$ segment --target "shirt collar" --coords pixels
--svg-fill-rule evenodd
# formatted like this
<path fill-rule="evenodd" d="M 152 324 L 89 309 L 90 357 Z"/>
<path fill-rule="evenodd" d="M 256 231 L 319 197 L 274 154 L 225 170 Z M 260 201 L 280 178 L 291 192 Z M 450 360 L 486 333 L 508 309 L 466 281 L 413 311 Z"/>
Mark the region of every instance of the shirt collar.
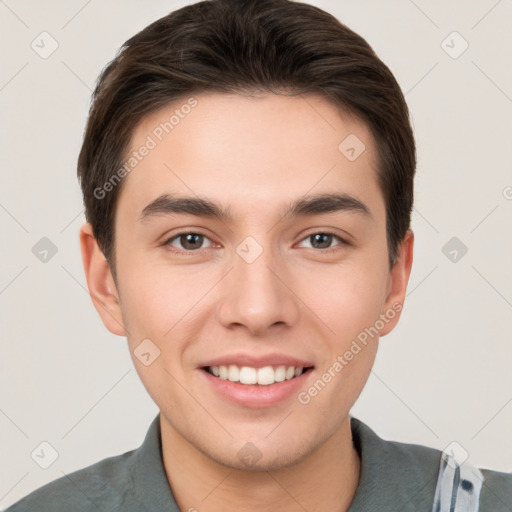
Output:
<path fill-rule="evenodd" d="M 404 511 L 431 510 L 433 503 L 440 458 L 440 451 L 432 448 L 420 445 L 383 440 L 367 425 L 358 419 L 351 416 L 351 427 L 354 445 L 360 456 L 361 464 L 360 480 L 354 498 L 347 512 L 358 512 L 370 510 L 379 510 L 379 512 L 394 512 L 398 509 Z"/>
<path fill-rule="evenodd" d="M 133 459 L 131 461 L 131 469 L 133 476 L 133 492 L 138 500 L 149 511 L 159 510 L 169 512 L 180 512 L 173 495 L 167 478 L 163 462 L 160 423 L 160 413 L 158 413 L 151 423 L 144 440 L 142 444 L 134 453 Z"/>

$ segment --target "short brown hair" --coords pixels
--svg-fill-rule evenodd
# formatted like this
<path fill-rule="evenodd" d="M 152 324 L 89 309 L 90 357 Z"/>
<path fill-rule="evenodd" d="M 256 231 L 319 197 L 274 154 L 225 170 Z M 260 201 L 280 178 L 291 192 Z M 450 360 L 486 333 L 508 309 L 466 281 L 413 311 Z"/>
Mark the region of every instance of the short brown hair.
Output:
<path fill-rule="evenodd" d="M 398 247 L 410 225 L 416 157 L 415 143 L 406 102 L 398 84 L 388 67 L 379 59 L 366 41 L 331 15 L 313 5 L 287 0 L 206 0 L 176 10 L 151 24 L 125 42 L 115 57 L 100 74 L 93 96 L 83 143 L 78 160 L 78 174 L 83 192 L 86 217 L 115 277 L 115 250 L 114 215 L 117 198 L 123 185 L 109 187 L 109 193 L 97 194 L 122 165 L 134 130 L 143 117 L 173 101 L 203 92 L 237 93 L 286 91 L 297 94 L 319 94 L 343 111 L 351 113 L 367 124 L 374 138 L 378 154 L 378 182 L 386 204 L 386 230 L 390 268 L 395 263 Z"/>

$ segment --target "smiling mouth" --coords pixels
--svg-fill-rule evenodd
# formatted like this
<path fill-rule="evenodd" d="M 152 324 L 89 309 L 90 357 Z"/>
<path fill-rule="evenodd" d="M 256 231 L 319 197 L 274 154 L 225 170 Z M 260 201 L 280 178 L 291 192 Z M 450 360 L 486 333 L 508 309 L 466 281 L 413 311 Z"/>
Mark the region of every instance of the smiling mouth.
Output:
<path fill-rule="evenodd" d="M 220 379 L 229 381 L 245 385 L 255 385 L 266 386 L 296 378 L 313 369 L 313 367 L 277 366 L 267 366 L 259 368 L 246 366 L 228 365 L 221 365 L 219 366 L 212 366 L 202 367 L 203 370 Z"/>

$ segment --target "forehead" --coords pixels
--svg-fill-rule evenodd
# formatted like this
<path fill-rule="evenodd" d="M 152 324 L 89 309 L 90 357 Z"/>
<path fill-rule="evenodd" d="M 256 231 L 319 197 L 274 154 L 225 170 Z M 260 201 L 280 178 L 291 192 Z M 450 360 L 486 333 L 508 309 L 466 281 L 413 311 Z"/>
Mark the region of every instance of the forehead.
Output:
<path fill-rule="evenodd" d="M 144 118 L 134 130 L 126 162 L 131 157 L 135 165 L 126 176 L 118 203 L 118 210 L 129 204 L 131 213 L 140 212 L 148 203 L 165 193 L 216 198 L 216 202 L 228 205 L 234 217 L 242 212 L 258 216 L 264 215 L 272 209 L 306 194 L 344 192 L 365 201 L 376 216 L 383 213 L 383 200 L 377 183 L 376 150 L 369 128 L 357 118 L 343 114 L 331 103 L 319 96 L 282 96 L 269 93 L 256 96 L 210 93 L 183 98 L 164 107 Z"/>

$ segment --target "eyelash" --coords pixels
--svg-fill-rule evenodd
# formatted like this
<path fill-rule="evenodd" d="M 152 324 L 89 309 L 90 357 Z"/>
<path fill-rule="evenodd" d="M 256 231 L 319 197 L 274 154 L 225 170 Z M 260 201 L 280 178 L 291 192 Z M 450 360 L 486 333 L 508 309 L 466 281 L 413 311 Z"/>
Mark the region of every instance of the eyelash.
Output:
<path fill-rule="evenodd" d="M 171 253 L 182 255 L 191 255 L 200 254 L 204 250 L 209 248 L 190 250 L 180 250 L 170 245 L 173 241 L 187 235 L 199 235 L 211 241 L 205 234 L 193 231 L 186 232 L 181 232 L 166 240 L 162 245 L 166 247 Z M 319 234 L 324 235 L 331 236 L 339 240 L 339 244 L 335 246 L 324 249 L 315 249 L 324 253 L 330 253 L 341 249 L 339 247 L 348 246 L 351 244 L 337 234 L 326 231 L 319 231 L 317 232 L 311 233 L 304 237 L 301 242 L 314 236 Z"/>

